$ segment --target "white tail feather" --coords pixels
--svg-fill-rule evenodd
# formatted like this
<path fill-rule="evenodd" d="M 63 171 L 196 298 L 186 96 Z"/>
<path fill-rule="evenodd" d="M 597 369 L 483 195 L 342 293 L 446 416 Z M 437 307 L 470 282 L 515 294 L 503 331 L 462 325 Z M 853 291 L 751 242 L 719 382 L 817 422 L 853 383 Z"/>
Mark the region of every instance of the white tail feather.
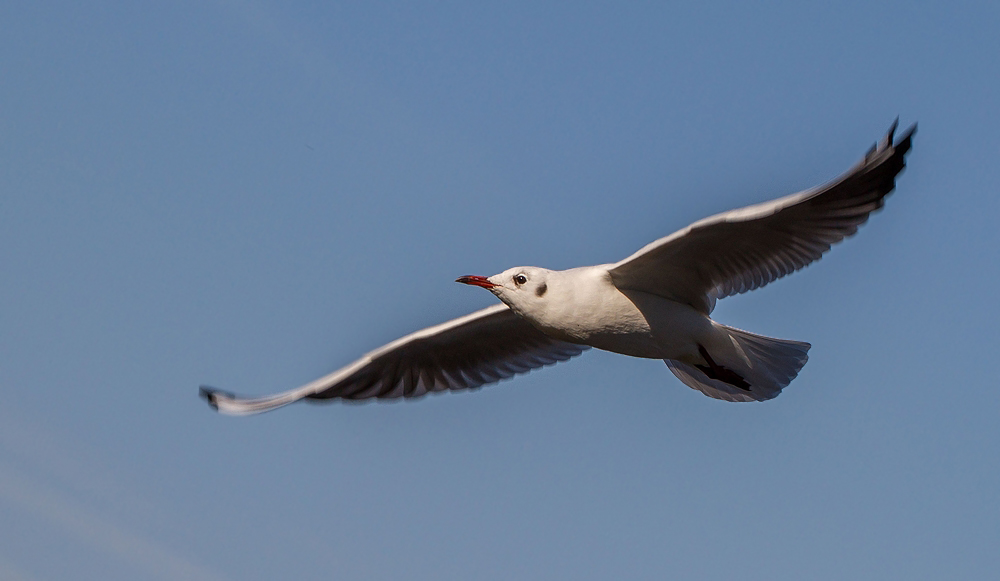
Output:
<path fill-rule="evenodd" d="M 737 374 L 745 380 L 749 387 L 742 387 L 709 377 L 705 372 L 693 365 L 681 361 L 669 359 L 665 361 L 671 372 L 687 385 L 713 398 L 736 402 L 762 401 L 774 398 L 795 378 L 808 359 L 809 343 L 772 338 L 717 324 L 719 330 L 727 333 L 734 347 L 733 351 L 721 350 L 710 354 L 716 363 Z"/>

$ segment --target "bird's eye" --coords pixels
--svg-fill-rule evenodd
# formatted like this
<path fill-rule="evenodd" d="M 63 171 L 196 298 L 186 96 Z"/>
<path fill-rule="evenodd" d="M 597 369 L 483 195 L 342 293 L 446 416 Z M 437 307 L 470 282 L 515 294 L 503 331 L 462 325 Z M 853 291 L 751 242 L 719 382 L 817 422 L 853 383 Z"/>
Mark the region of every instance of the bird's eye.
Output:
<path fill-rule="evenodd" d="M 528 281 L 527 280 L 526 276 L 522 274 L 518 274 L 513 277 L 514 282 L 518 285 L 522 285 L 526 283 Z"/>

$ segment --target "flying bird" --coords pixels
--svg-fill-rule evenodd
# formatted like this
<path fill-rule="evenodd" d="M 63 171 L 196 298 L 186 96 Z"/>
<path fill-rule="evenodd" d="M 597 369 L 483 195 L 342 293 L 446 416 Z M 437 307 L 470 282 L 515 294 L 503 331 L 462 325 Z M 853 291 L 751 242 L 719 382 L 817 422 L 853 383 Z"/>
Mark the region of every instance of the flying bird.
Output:
<path fill-rule="evenodd" d="M 683 383 L 715 399 L 738 402 L 763 401 L 776 397 L 797 375 L 808 359 L 809 343 L 767 337 L 720 324 L 709 318 L 718 299 L 754 290 L 817 261 L 834 244 L 855 233 L 872 212 L 882 207 L 904 165 L 916 124 L 893 142 L 898 120 L 858 164 L 828 184 L 766 202 L 711 216 L 649 244 L 620 262 L 558 271 L 535 267 L 515 267 L 493 276 L 462 276 L 456 282 L 486 288 L 502 303 L 405 336 L 373 351 L 341 369 L 296 389 L 260 398 L 243 398 L 202 385 L 200 393 L 214 409 L 227 414 L 244 415 L 267 411 L 301 400 L 352 400 L 413 398 L 436 392 L 472 389 L 571 358 L 592 347 L 630 356 L 664 360 L 671 372 Z"/>

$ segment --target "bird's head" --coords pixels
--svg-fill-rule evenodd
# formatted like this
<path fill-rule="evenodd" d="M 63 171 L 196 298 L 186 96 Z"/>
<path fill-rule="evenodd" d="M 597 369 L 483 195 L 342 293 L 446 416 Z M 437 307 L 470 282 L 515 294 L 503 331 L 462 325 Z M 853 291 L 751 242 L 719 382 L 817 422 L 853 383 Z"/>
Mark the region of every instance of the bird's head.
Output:
<path fill-rule="evenodd" d="M 547 297 L 549 287 L 551 270 L 535 267 L 514 267 L 492 277 L 472 276 L 465 276 L 458 278 L 456 282 L 478 286 L 488 289 L 516 312 L 527 313 L 538 309 Z"/>

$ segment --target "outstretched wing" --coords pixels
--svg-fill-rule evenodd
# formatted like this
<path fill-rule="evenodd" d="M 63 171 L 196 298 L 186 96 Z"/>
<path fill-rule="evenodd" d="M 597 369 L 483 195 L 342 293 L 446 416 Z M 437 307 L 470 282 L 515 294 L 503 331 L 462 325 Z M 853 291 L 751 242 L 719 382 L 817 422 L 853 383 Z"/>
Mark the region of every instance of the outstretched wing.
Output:
<path fill-rule="evenodd" d="M 448 322 L 413 333 L 377 349 L 344 368 L 296 389 L 262 398 L 242 398 L 204 386 L 199 391 L 214 409 L 227 414 L 246 415 L 268 411 L 302 399 L 324 400 L 339 399 L 349 400 L 415 398 L 430 392 L 471 389 L 580 355 L 588 347 L 555 340 L 542 333 L 502 303 Z"/>
<path fill-rule="evenodd" d="M 917 125 L 908 129 L 896 145 L 892 139 L 898 124 L 894 123 L 885 137 L 871 149 L 861 162 L 832 183 L 764 203 L 733 210 L 703 219 L 671 235 L 653 242 L 609 269 L 612 280 L 618 288 L 642 291 L 686 303 L 709 315 L 717 299 L 753 290 L 804 267 L 820 258 L 834 244 L 855 233 L 872 212 L 882 207 L 885 197 L 895 188 L 895 178 L 905 166 L 905 158 Z"/>

